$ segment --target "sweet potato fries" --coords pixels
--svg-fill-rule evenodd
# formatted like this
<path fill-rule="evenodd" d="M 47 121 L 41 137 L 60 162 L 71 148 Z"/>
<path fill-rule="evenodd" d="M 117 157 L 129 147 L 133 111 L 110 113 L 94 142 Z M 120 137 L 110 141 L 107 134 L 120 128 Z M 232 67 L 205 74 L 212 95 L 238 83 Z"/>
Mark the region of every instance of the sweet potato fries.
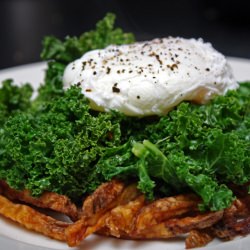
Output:
<path fill-rule="evenodd" d="M 225 210 L 212 212 L 202 212 L 197 208 L 201 201 L 199 197 L 193 194 L 183 194 L 175 196 L 158 199 L 150 202 L 145 199 L 144 195 L 139 192 L 135 184 L 128 185 L 121 181 L 117 180 L 113 180 L 103 184 L 92 194 L 86 198 L 83 202 L 82 208 L 77 208 L 67 197 L 53 193 L 47 192 L 37 198 L 32 197 L 27 190 L 21 191 L 12 190 L 4 181 L 0 181 L 0 214 L 18 223 L 27 228 L 38 232 L 57 240 L 64 241 L 70 246 L 77 246 L 89 235 L 95 233 L 103 235 L 126 239 L 164 239 L 176 237 L 185 234 L 186 238 L 186 248 L 193 248 L 203 246 L 210 242 L 216 237 L 226 240 L 230 240 L 239 235 L 245 235 L 250 233 L 250 197 L 244 188 L 239 189 L 234 187 L 235 193 L 237 197 L 231 206 Z M 39 207 L 49 209 L 64 214 L 71 219 L 71 222 L 60 221 L 40 211 Z"/>

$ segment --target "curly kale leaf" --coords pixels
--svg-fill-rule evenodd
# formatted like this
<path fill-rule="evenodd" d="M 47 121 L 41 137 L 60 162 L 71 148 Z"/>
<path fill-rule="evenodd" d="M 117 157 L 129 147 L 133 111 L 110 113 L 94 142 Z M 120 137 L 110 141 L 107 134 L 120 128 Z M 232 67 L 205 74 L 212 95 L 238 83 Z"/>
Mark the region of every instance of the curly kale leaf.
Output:
<path fill-rule="evenodd" d="M 158 182 L 165 183 L 165 191 L 174 190 L 180 192 L 191 190 L 197 193 L 202 198 L 203 202 L 200 206 L 201 209 L 219 210 L 228 207 L 234 198 L 233 192 L 226 185 L 232 183 L 240 185 L 250 181 L 250 157 L 249 153 L 250 147 L 250 115 L 249 111 L 250 97 L 250 83 L 242 83 L 239 89 L 235 91 L 229 91 L 226 96 L 219 96 L 210 103 L 206 105 L 201 106 L 189 103 L 182 103 L 167 115 L 152 123 L 147 123 L 142 133 L 147 140 L 125 144 L 116 148 L 104 155 L 98 163 L 99 172 L 103 174 L 104 178 L 109 179 L 114 176 L 136 176 L 138 183 L 138 187 L 151 198 Z M 132 136 L 135 141 L 141 138 L 137 130 Z"/>
<path fill-rule="evenodd" d="M 18 111 L 23 111 L 29 108 L 31 105 L 32 88 L 29 84 L 25 84 L 19 87 L 14 85 L 12 80 L 6 80 L 2 82 L 2 85 L 0 89 L 0 128 L 2 127 L 8 117 Z"/>
<path fill-rule="evenodd" d="M 46 60 L 50 60 L 52 59 L 66 64 L 78 58 L 88 51 L 96 49 L 100 49 L 112 44 L 118 44 L 116 45 L 126 44 L 134 42 L 134 37 L 132 33 L 125 33 L 119 28 L 114 28 L 115 19 L 115 15 L 109 12 L 105 17 L 96 24 L 96 29 L 88 32 L 83 33 L 80 37 L 66 37 L 64 41 L 62 41 L 52 36 L 44 38 L 43 45 L 44 48 L 41 54 L 42 59 Z"/>
<path fill-rule="evenodd" d="M 0 179 L 5 179 L 13 188 L 20 189 L 26 188 L 32 191 L 32 195 L 38 195 L 47 190 L 68 195 L 72 199 L 77 200 L 84 194 L 94 190 L 103 180 L 96 172 L 95 165 L 98 160 L 106 148 L 117 146 L 120 141 L 119 117 L 111 113 L 91 113 L 87 100 L 81 93 L 81 88 L 73 87 L 66 91 L 59 99 L 47 102 L 43 109 L 38 111 L 20 112 L 9 118 L 5 124 L 0 139 L 1 148 L 0 155 Z"/>
<path fill-rule="evenodd" d="M 39 95 L 38 99 L 34 105 L 40 108 L 44 101 L 46 101 L 52 98 L 55 98 L 62 95 L 63 84 L 62 79 L 64 70 L 66 65 L 80 57 L 85 53 L 91 50 L 97 49 L 101 49 L 111 44 L 126 44 L 134 42 L 134 37 L 132 33 L 124 33 L 121 28 L 114 28 L 115 20 L 115 14 L 108 13 L 105 17 L 96 24 L 96 29 L 85 33 L 78 37 L 71 37 L 67 36 L 64 40 L 60 40 L 52 36 L 45 37 L 43 41 L 43 50 L 40 57 L 44 60 L 48 60 L 48 67 L 46 73 L 45 80 L 45 84 L 42 85 L 39 91 Z"/>
<path fill-rule="evenodd" d="M 194 168 L 200 169 L 199 162 L 193 160 L 186 156 L 181 153 L 177 154 L 176 152 L 169 154 L 167 158 L 157 147 L 156 145 L 146 140 L 141 144 L 135 144 L 132 150 L 140 159 L 144 159 L 143 163 L 148 175 L 154 178 L 161 179 L 176 190 L 180 192 L 184 190 L 188 187 L 194 191 L 201 196 L 203 203 L 199 208 L 205 209 L 209 208 L 212 210 L 219 210 L 228 207 L 231 203 L 233 199 L 233 194 L 231 190 L 222 184 L 218 184 L 217 180 L 208 175 L 206 175 L 201 172 L 195 174 L 191 173 Z"/>

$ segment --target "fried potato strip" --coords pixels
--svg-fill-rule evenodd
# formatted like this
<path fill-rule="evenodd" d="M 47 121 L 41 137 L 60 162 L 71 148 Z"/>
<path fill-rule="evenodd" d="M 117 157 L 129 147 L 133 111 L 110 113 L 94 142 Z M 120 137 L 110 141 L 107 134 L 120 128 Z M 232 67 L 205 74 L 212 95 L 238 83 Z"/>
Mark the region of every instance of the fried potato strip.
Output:
<path fill-rule="evenodd" d="M 42 208 L 47 208 L 52 210 L 58 212 L 62 213 L 68 216 L 72 221 L 76 221 L 78 218 L 78 213 L 76 205 L 72 203 L 70 199 L 64 195 L 56 194 L 58 193 L 48 192 L 44 192 L 41 196 L 37 197 L 33 197 L 28 190 L 18 191 L 11 188 L 9 186 L 6 182 L 2 181 L 0 181 L 0 187 L 2 187 L 2 192 L 4 196 L 13 201 L 20 201 Z"/>
<path fill-rule="evenodd" d="M 166 227 L 167 227 L 173 232 L 177 234 L 175 235 L 179 234 L 186 233 L 194 229 L 202 229 L 207 228 L 211 226 L 220 220 L 223 216 L 223 211 L 218 211 L 214 212 L 208 212 L 199 214 L 193 217 L 189 217 L 189 216 L 182 218 L 176 218 L 168 220 L 164 223 Z"/>
<path fill-rule="evenodd" d="M 105 220 L 108 216 L 108 212 L 112 209 L 122 204 L 125 204 L 134 199 L 139 195 L 139 191 L 137 189 L 135 184 L 127 186 L 122 182 L 117 180 L 113 180 L 109 182 L 102 184 L 93 194 L 86 198 L 83 204 L 83 208 L 82 217 L 76 222 L 67 228 L 65 232 L 67 237 L 67 241 L 69 246 L 74 246 L 79 245 L 81 241 L 89 235 L 97 231 L 105 225 Z"/>
<path fill-rule="evenodd" d="M 152 227 L 150 226 L 156 225 L 163 221 L 172 217 L 179 216 L 191 210 L 197 210 L 198 203 L 200 202 L 200 198 L 193 194 L 187 194 L 185 195 L 181 195 L 175 196 L 159 199 L 146 206 L 144 206 L 137 217 L 135 226 L 137 233 L 139 233 L 147 228 Z"/>
<path fill-rule="evenodd" d="M 98 231 L 99 234 L 109 236 L 127 239 L 166 239 L 176 237 L 191 232 L 187 239 L 186 244 L 187 247 L 192 246 L 192 247 L 205 245 L 206 244 L 213 239 L 213 235 L 209 234 L 205 230 L 221 219 L 223 215 L 223 211 L 202 213 L 192 208 L 197 208 L 199 199 L 193 195 L 178 196 L 161 199 L 148 204 L 145 202 L 143 194 L 134 200 L 124 205 L 121 205 L 111 210 L 105 220 L 105 226 Z M 191 212 L 193 216 L 187 216 L 187 212 Z M 180 201 L 184 201 L 183 205 Z M 138 229 L 138 221 L 140 221 L 139 225 Z M 184 203 L 189 201 L 191 203 Z"/>
<path fill-rule="evenodd" d="M 144 195 L 140 195 L 139 197 L 132 201 L 124 205 L 121 205 L 116 207 L 110 211 L 110 212 L 105 220 L 105 226 L 108 228 L 109 234 L 118 238 L 128 238 L 131 233 L 134 229 L 135 222 L 137 215 L 141 209 L 145 204 L 145 199 Z"/>
<path fill-rule="evenodd" d="M 211 230 L 204 229 L 202 230 L 191 230 L 185 241 L 185 245 L 186 249 L 194 248 L 199 247 L 205 246 L 206 245 L 214 239 L 214 237 L 211 231 Z"/>
<path fill-rule="evenodd" d="M 217 237 L 226 240 L 230 240 L 239 235 L 246 235 L 250 233 L 250 207 L 249 203 L 250 197 L 248 194 L 245 198 L 236 199 L 230 207 L 226 209 L 225 210 L 223 218 L 220 222 L 212 227 L 213 231 L 213 232 L 216 236 Z"/>
<path fill-rule="evenodd" d="M 20 204 L 16 204 L 10 201 L 6 198 L 0 194 L 0 214 L 12 220 L 13 221 L 17 222 L 28 229 L 41 233 L 51 238 L 56 239 L 62 241 L 66 241 L 65 236 L 65 229 L 70 225 L 65 222 L 58 221 L 35 210 L 29 206 Z"/>

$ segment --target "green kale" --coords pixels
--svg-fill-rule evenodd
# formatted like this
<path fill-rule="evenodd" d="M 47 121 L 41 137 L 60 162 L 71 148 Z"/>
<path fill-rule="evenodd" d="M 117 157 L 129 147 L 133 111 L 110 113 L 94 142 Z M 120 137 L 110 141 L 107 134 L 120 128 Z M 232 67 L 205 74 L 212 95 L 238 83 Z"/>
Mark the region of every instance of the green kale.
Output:
<path fill-rule="evenodd" d="M 45 83 L 40 87 L 39 92 L 39 96 L 37 100 L 33 105 L 38 108 L 43 105 L 44 101 L 50 100 L 51 98 L 55 98 L 62 95 L 63 91 L 63 85 L 62 78 L 65 67 L 71 62 L 81 57 L 85 53 L 91 50 L 97 49 L 101 49 L 111 44 L 127 44 L 131 43 L 135 41 L 134 35 L 131 33 L 124 33 L 121 28 L 114 28 L 115 20 L 115 15 L 109 12 L 105 17 L 96 24 L 96 29 L 88 32 L 84 33 L 78 37 L 71 37 L 67 36 L 64 40 L 60 40 L 52 36 L 48 36 L 44 38 L 43 43 L 43 49 L 41 53 L 41 58 L 48 61 L 45 79 Z"/>
<path fill-rule="evenodd" d="M 42 59 L 47 60 L 55 60 L 55 61 L 68 64 L 70 62 L 82 56 L 86 52 L 91 50 L 104 48 L 109 45 L 114 44 L 120 45 L 134 42 L 134 37 L 132 33 L 123 33 L 122 29 L 118 28 L 114 28 L 115 16 L 114 14 L 108 13 L 103 20 L 99 21 L 96 25 L 96 30 L 89 31 L 84 33 L 79 37 L 66 37 L 64 41 L 62 41 L 52 36 L 44 38 L 43 45 L 44 48 L 41 54 Z"/>
<path fill-rule="evenodd" d="M 80 88 L 72 87 L 64 93 L 62 97 L 47 103 L 43 110 L 36 112 L 20 112 L 9 118 L 3 128 L 4 133 L 1 135 L 0 168 L 0 179 L 5 179 L 13 188 L 20 189 L 26 188 L 32 191 L 32 195 L 39 195 L 42 191 L 47 190 L 65 194 L 75 200 L 79 199 L 83 195 L 93 190 L 104 180 L 97 175 L 93 175 L 95 171 L 95 164 L 103 153 L 106 148 L 117 146 L 120 140 L 119 117 L 109 113 L 99 113 L 92 115 L 89 109 L 88 102 L 82 94 Z"/>
<path fill-rule="evenodd" d="M 98 163 L 98 171 L 103 174 L 107 180 L 115 176 L 137 176 L 138 186 L 144 193 L 147 193 L 149 198 L 153 198 L 153 192 L 155 185 L 159 180 L 165 184 L 165 190 L 173 189 L 178 192 L 182 192 L 188 189 L 192 190 L 202 197 L 204 203 L 199 206 L 203 209 L 219 210 L 228 207 L 234 198 L 233 193 L 226 185 L 230 183 L 234 183 L 239 185 L 244 184 L 250 180 L 250 115 L 249 111 L 250 103 L 250 83 L 242 83 L 240 87 L 237 91 L 230 91 L 224 96 L 219 96 L 207 105 L 200 106 L 186 102 L 184 102 L 178 106 L 166 116 L 162 117 L 157 121 L 152 124 L 147 124 L 143 132 L 141 132 L 146 140 L 142 141 L 138 141 L 138 132 L 133 135 L 131 142 L 106 151 L 104 155 Z M 133 142 L 134 139 L 139 142 Z"/>
<path fill-rule="evenodd" d="M 2 86 L 0 89 L 0 128 L 2 127 L 8 117 L 18 111 L 22 111 L 28 109 L 31 105 L 32 88 L 29 84 L 24 84 L 22 87 L 14 86 L 12 80 L 6 80 L 2 82 Z"/>

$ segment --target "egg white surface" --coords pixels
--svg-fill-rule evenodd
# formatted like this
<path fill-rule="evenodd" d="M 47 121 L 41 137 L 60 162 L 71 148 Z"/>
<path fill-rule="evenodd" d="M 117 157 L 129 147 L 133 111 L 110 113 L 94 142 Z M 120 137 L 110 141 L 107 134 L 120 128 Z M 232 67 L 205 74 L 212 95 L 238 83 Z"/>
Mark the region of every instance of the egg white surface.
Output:
<path fill-rule="evenodd" d="M 101 50 L 94 50 L 86 53 L 79 59 L 71 63 L 66 67 L 63 78 L 65 88 L 76 84 L 81 86 L 83 94 L 90 100 L 90 104 L 93 109 L 102 111 L 117 110 L 127 115 L 132 116 L 164 115 L 175 106 L 185 100 L 191 100 L 202 104 L 207 102 L 215 95 L 223 95 L 230 89 L 238 88 L 238 84 L 233 76 L 232 71 L 223 55 L 214 49 L 210 43 L 204 43 L 202 39 L 189 39 L 168 37 L 144 42 L 139 42 L 128 45 L 113 45 Z"/>

